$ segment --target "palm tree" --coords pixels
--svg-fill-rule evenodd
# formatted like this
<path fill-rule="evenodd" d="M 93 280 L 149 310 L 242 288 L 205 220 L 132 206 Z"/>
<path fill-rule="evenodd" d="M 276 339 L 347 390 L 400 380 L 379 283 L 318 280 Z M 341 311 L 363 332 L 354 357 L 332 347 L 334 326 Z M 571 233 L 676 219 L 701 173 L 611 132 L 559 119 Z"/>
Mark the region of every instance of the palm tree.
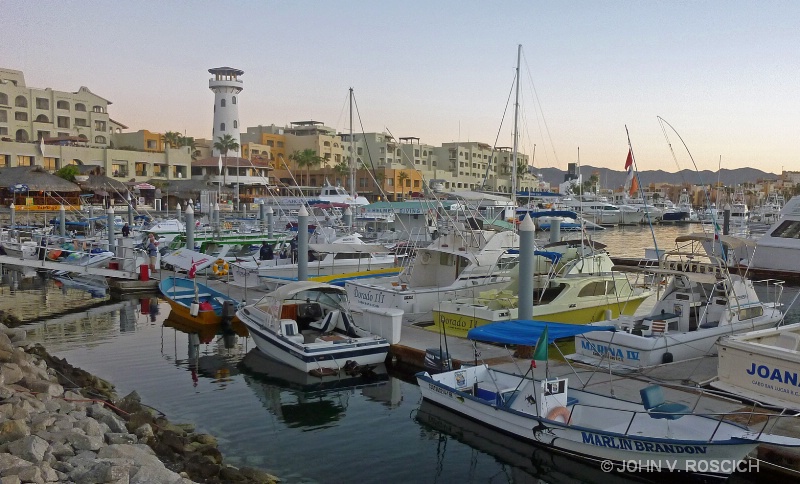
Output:
<path fill-rule="evenodd" d="M 405 184 L 404 182 L 410 178 L 408 174 L 404 171 L 401 171 L 398 177 L 400 183 L 399 183 L 401 187 L 401 196 L 404 192 Z M 397 198 L 395 193 L 395 199 Z"/>
<path fill-rule="evenodd" d="M 190 153 L 192 160 L 196 160 L 196 142 L 194 138 L 190 137 L 180 136 L 178 139 L 178 146 L 183 147 L 189 147 Z"/>
<path fill-rule="evenodd" d="M 169 146 L 171 148 L 182 146 L 180 141 L 182 137 L 179 132 L 168 131 L 161 136 L 161 140 L 164 144 Z"/>
<path fill-rule="evenodd" d="M 310 175 L 309 171 L 311 167 L 321 164 L 324 159 L 317 155 L 316 151 L 312 149 L 306 149 L 302 151 L 294 151 L 289 157 L 290 160 L 296 162 L 298 169 L 306 168 L 306 184 L 309 184 Z"/>
<path fill-rule="evenodd" d="M 227 165 L 227 153 L 230 151 L 239 151 L 240 146 L 237 140 L 231 134 L 227 134 L 222 137 L 218 137 L 218 141 L 214 143 L 213 148 L 221 152 L 226 159 L 225 165 Z M 224 178 L 223 183 L 227 185 L 226 178 L 226 167 L 223 167 L 223 172 Z M 237 174 L 238 172 L 238 165 L 237 167 Z"/>

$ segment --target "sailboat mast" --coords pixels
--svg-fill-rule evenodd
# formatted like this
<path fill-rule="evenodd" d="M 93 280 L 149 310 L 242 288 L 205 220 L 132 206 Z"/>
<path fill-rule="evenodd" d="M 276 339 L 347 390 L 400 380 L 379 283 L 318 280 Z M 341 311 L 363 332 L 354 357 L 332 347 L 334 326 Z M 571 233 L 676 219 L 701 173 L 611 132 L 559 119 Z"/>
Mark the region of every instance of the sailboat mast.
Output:
<path fill-rule="evenodd" d="M 516 205 L 517 177 L 518 137 L 518 122 L 519 100 L 519 90 L 520 68 L 521 51 L 522 45 L 518 44 L 518 51 L 516 71 L 515 102 L 514 127 L 513 138 L 512 167 L 512 192 L 511 197 L 513 205 Z"/>
<path fill-rule="evenodd" d="M 349 90 L 350 118 L 350 126 L 349 130 L 350 138 L 351 163 L 350 170 L 350 187 L 351 195 L 354 201 L 356 200 L 355 177 L 355 173 L 357 165 L 353 130 L 353 89 L 352 86 Z"/>

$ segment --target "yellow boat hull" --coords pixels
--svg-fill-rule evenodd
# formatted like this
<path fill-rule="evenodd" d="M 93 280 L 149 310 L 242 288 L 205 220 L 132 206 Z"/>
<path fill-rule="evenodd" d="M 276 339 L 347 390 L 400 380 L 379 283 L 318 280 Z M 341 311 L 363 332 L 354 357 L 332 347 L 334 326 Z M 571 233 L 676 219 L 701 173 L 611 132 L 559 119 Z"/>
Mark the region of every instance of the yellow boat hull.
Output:
<path fill-rule="evenodd" d="M 611 318 L 616 318 L 620 316 L 620 308 L 623 315 L 632 315 L 649 295 L 629 299 L 623 304 L 615 302 L 610 302 L 603 304 L 564 310 L 554 310 L 555 308 L 544 306 L 534 307 L 533 314 L 533 319 L 563 323 L 576 324 L 586 324 L 608 319 L 607 309 L 611 312 Z M 505 320 L 518 319 L 510 314 L 507 318 L 493 320 L 464 313 L 443 312 L 434 308 L 433 313 L 434 324 L 424 328 L 431 331 L 442 332 L 449 336 L 466 337 L 469 330 L 482 325 Z"/>

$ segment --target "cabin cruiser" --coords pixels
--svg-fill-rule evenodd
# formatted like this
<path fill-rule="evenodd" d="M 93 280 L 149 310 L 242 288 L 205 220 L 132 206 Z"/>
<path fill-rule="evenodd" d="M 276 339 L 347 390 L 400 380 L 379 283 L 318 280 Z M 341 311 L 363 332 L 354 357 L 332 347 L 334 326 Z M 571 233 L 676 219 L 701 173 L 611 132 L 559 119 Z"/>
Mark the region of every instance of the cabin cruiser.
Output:
<path fill-rule="evenodd" d="M 459 226 L 457 230 L 440 237 L 426 247 L 417 248 L 415 257 L 410 267 L 398 276 L 393 277 L 348 281 L 346 287 L 352 308 L 357 316 L 360 309 L 385 307 L 403 309 L 405 320 L 415 322 L 432 322 L 432 309 L 441 301 L 461 297 L 475 297 L 482 291 L 502 288 L 510 280 L 509 272 L 518 262 L 519 235 L 511 231 L 496 232 L 487 230 L 469 229 Z"/>
<path fill-rule="evenodd" d="M 800 274 L 800 197 L 793 197 L 784 206 L 777 221 L 760 237 L 755 241 L 755 248 L 750 256 L 741 262 L 753 269 L 771 271 L 778 273 L 790 273 L 794 275 Z"/>

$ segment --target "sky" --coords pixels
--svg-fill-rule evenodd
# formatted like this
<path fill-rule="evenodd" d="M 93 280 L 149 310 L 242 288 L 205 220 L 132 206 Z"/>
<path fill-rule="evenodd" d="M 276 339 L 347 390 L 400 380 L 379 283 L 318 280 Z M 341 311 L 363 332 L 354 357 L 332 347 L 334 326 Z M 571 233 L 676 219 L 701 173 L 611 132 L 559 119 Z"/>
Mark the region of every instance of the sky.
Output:
<path fill-rule="evenodd" d="M 349 132 L 348 88 L 353 87 L 357 107 L 353 129 L 357 132 L 387 132 L 395 137 L 418 137 L 423 144 L 476 141 L 499 146 L 513 146 L 514 84 L 518 45 L 523 45 L 520 68 L 519 150 L 533 158 L 533 166 L 565 169 L 570 162 L 622 170 L 628 151 L 628 132 L 638 170 L 707 169 L 753 167 L 772 173 L 800 169 L 797 150 L 800 109 L 800 2 L 792 1 L 414 1 L 138 1 L 134 2 L 2 0 L 3 34 L 0 50 L 0 66 L 23 71 L 28 86 L 75 92 L 82 86 L 111 101 L 110 116 L 133 130 L 178 131 L 197 138 L 210 138 L 214 96 L 208 88 L 209 68 L 227 66 L 242 69 L 244 90 L 239 97 L 240 126 L 285 125 L 295 121 L 317 120 L 341 132 Z"/>

